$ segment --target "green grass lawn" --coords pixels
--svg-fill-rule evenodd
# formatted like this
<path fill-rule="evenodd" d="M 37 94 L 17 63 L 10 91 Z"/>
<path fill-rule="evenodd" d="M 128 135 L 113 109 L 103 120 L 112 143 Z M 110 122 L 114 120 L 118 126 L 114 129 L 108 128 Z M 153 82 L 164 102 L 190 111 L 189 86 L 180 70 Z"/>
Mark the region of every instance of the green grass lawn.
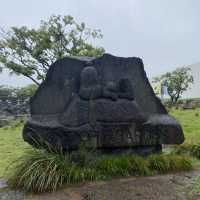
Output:
<path fill-rule="evenodd" d="M 18 158 L 18 157 L 22 155 L 25 150 L 31 148 L 28 144 L 23 141 L 21 133 L 22 133 L 22 129 L 23 125 L 22 123 L 17 123 L 13 124 L 8 127 L 0 128 L 0 177 L 4 175 L 3 174 L 7 167 Z M 188 143 L 200 143 L 200 109 L 190 110 L 177 110 L 173 109 L 170 113 L 178 119 L 181 123 L 183 127 L 185 135 L 186 141 Z M 196 116 L 197 114 L 198 112 L 198 116 Z"/>
<path fill-rule="evenodd" d="M 0 177 L 3 176 L 4 173 L 7 167 L 13 162 L 20 156 L 21 156 L 24 151 L 30 147 L 28 144 L 23 141 L 21 133 L 22 131 L 22 124 L 16 124 L 8 127 L 0 128 Z"/>
<path fill-rule="evenodd" d="M 177 109 L 179 110 L 174 109 L 169 113 L 174 116 L 181 124 L 183 128 L 185 137 L 185 142 L 188 143 L 196 144 L 199 143 L 200 145 L 200 108 L 192 110 L 187 110 Z"/>

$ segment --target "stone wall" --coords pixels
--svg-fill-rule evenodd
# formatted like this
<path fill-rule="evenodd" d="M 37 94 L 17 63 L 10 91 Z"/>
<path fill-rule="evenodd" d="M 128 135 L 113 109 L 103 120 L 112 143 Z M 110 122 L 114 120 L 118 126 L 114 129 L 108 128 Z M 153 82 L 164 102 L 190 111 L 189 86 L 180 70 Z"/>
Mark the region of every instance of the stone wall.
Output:
<path fill-rule="evenodd" d="M 29 114 L 29 97 L 20 97 L 22 98 L 14 97 L 0 97 L 0 127 L 1 127 L 7 124 L 8 122 L 17 118 L 25 117 L 26 118 Z"/>

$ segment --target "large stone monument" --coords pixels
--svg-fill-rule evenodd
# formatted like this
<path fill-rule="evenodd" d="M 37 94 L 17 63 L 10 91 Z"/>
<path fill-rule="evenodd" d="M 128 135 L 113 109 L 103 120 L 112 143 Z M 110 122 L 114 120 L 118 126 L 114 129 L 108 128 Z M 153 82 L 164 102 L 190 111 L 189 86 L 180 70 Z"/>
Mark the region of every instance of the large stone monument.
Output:
<path fill-rule="evenodd" d="M 127 58 L 117 57 L 107 54 L 100 57 L 67 57 L 57 61 L 50 68 L 44 81 L 31 99 L 30 104 L 31 117 L 25 125 L 23 133 L 24 140 L 37 147 L 44 145 L 50 146 L 58 150 L 73 150 L 78 148 L 81 144 L 104 151 L 113 152 L 121 152 L 132 151 L 138 153 L 144 153 L 160 151 L 162 144 L 181 144 L 184 140 L 183 132 L 179 123 L 167 113 L 166 109 L 155 95 L 145 74 L 142 59 L 134 57 Z"/>

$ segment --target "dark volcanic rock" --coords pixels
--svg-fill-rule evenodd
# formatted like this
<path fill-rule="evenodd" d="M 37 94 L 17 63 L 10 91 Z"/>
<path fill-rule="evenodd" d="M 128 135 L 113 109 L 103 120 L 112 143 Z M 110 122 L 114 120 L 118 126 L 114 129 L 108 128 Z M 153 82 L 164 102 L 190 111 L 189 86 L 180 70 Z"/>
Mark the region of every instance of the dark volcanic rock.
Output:
<path fill-rule="evenodd" d="M 168 115 L 166 110 L 154 93 L 146 76 L 143 65 L 142 60 L 138 58 L 127 58 L 117 57 L 107 54 L 100 57 L 67 57 L 56 62 L 51 66 L 44 81 L 31 99 L 30 109 L 31 113 L 31 117 L 24 128 L 23 134 L 25 141 L 37 146 L 48 144 L 57 149 L 71 150 L 78 148 L 81 143 L 101 149 L 117 149 L 136 148 L 152 149 L 152 146 L 158 147 L 162 144 L 177 144 L 182 143 L 184 139 L 181 127 L 177 121 L 172 117 Z"/>

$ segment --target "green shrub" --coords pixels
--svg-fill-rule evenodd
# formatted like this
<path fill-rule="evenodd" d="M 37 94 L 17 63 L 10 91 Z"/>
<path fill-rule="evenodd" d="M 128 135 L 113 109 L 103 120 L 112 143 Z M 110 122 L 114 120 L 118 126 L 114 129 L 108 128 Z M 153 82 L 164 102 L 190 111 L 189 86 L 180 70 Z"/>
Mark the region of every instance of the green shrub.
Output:
<path fill-rule="evenodd" d="M 149 167 L 152 171 L 159 173 L 165 173 L 173 171 L 188 170 L 189 170 L 193 167 L 192 166 L 191 158 L 187 156 L 172 155 L 170 154 L 168 155 L 160 154 L 158 155 L 152 155 L 148 157 Z"/>
<path fill-rule="evenodd" d="M 192 158 L 188 156 L 171 155 L 165 155 L 166 159 L 168 159 L 169 165 L 169 171 L 177 171 L 184 170 L 182 171 L 187 170 L 191 170 L 192 168 Z"/>
<path fill-rule="evenodd" d="M 98 177 L 96 173 L 93 169 L 81 168 L 77 164 L 70 161 L 70 155 L 59 154 L 52 152 L 48 152 L 44 150 L 32 150 L 29 151 L 12 165 L 8 171 L 9 182 L 12 187 L 25 189 L 25 191 L 38 192 L 49 191 L 53 191 L 60 187 L 65 183 L 72 183 L 81 182 L 87 180 L 93 180 Z"/>
<path fill-rule="evenodd" d="M 191 155 L 198 158 L 199 160 L 200 158 L 200 145 L 198 144 L 194 145 L 193 145 L 191 149 Z"/>
<path fill-rule="evenodd" d="M 170 167 L 170 163 L 168 159 L 165 158 L 167 157 L 161 154 L 158 155 L 154 154 L 156 155 L 152 155 L 148 157 L 149 167 L 152 171 L 158 172 L 161 173 L 165 173 L 169 171 Z"/>
<path fill-rule="evenodd" d="M 13 164 L 8 170 L 9 184 L 15 188 L 21 188 L 26 191 L 35 192 L 54 191 L 65 184 L 70 183 L 77 183 L 87 181 L 105 179 L 120 176 L 141 176 L 152 175 L 155 173 L 166 173 L 171 171 L 184 170 L 188 170 L 192 168 L 191 162 L 189 157 L 177 155 L 164 155 L 166 154 L 153 155 L 146 157 L 142 157 L 135 155 L 98 155 L 94 152 L 90 152 L 79 150 L 75 152 L 63 154 L 64 153 L 57 153 L 45 150 L 30 150 Z"/>
<path fill-rule="evenodd" d="M 40 192 L 54 190 L 61 186 L 63 186 L 62 185 L 64 181 L 64 175 L 65 175 L 70 163 L 69 162 L 68 158 L 62 155 L 51 153 L 44 151 L 34 150 L 32 150 L 27 152 L 27 154 L 20 158 L 15 164 L 11 166 L 13 173 L 9 176 L 9 183 L 14 187 L 18 187 L 22 188 L 27 191 L 31 191 Z M 73 164 L 71 167 L 72 167 L 73 170 Z"/>
<path fill-rule="evenodd" d="M 173 153 L 176 154 L 180 154 L 178 155 L 184 154 L 192 156 L 197 158 L 200 159 L 200 144 L 186 144 L 185 142 L 185 144 L 174 146 Z"/>
<path fill-rule="evenodd" d="M 7 123 L 4 127 L 3 125 L 3 129 L 6 130 L 11 129 L 11 130 L 15 129 L 20 128 L 23 126 L 25 119 L 21 118 L 22 119 L 15 119 L 8 122 Z"/>
<path fill-rule="evenodd" d="M 148 164 L 146 160 L 144 158 L 134 155 L 128 155 L 114 156 L 116 155 L 111 156 L 105 155 L 96 161 L 95 166 L 96 170 L 99 171 L 100 171 L 100 173 L 107 177 L 118 176 L 123 176 L 138 175 L 142 176 L 146 175 L 150 175 L 150 172 L 148 168 Z"/>
<path fill-rule="evenodd" d="M 139 175 L 141 176 L 152 175 L 152 173 L 149 168 L 148 166 L 149 166 L 148 162 L 145 158 L 138 156 L 134 155 L 130 155 L 130 156 L 126 158 L 128 159 L 130 163 L 131 175 Z"/>

